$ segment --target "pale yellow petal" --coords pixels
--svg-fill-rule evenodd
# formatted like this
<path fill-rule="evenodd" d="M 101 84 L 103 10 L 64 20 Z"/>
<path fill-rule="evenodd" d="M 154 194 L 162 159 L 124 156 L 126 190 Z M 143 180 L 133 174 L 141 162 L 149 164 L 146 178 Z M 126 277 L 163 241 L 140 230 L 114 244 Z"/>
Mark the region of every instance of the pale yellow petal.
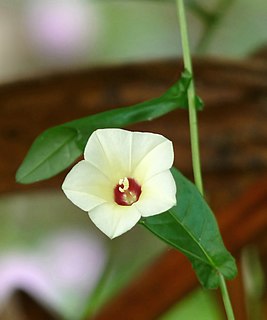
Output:
<path fill-rule="evenodd" d="M 86 146 L 84 154 L 85 159 L 97 167 L 108 176 L 113 179 L 113 183 L 117 183 L 119 179 L 129 175 L 131 168 L 131 164 L 132 132 L 120 129 L 98 129 L 91 135 Z"/>
<path fill-rule="evenodd" d="M 138 209 L 143 217 L 152 216 L 166 211 L 175 205 L 176 205 L 176 185 L 173 177 L 170 171 L 168 170 L 154 176 L 142 185 L 142 192 L 140 197 L 138 201 L 134 204 Z"/>
<path fill-rule="evenodd" d="M 128 231 L 138 222 L 141 217 L 141 215 L 137 208 L 133 206 L 120 206 L 116 204 L 105 203 L 95 208 L 89 212 L 89 216 L 95 225 L 104 233 L 111 239 L 116 237 Z"/>
<path fill-rule="evenodd" d="M 76 164 L 68 174 L 65 179 L 63 183 L 62 188 L 67 197 L 76 205 L 83 210 L 88 211 L 97 206 L 108 201 L 109 202 L 113 202 L 113 189 L 114 187 L 111 182 L 106 175 L 102 173 L 99 169 L 95 167 L 87 161 L 83 160 Z"/>
<path fill-rule="evenodd" d="M 166 141 L 167 139 L 161 135 L 152 133 L 144 132 L 133 132 L 132 143 L 132 150 L 131 154 L 132 160 L 131 159 L 132 168 L 134 169 L 147 155 L 159 145 Z"/>

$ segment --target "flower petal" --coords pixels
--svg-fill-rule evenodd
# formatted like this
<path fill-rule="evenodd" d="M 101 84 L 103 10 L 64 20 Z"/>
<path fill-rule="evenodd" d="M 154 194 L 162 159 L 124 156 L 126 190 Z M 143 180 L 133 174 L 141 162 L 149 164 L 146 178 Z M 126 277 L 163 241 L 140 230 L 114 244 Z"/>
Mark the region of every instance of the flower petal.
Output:
<path fill-rule="evenodd" d="M 82 160 L 73 167 L 66 177 L 63 183 L 62 188 L 67 197 L 76 205 L 83 210 L 88 211 L 97 206 L 106 202 L 113 202 L 113 189 L 114 187 L 110 180 L 97 168 L 92 165 L 88 162 L 84 160 Z"/>
<path fill-rule="evenodd" d="M 91 135 L 85 148 L 84 158 L 112 178 L 114 184 L 116 184 L 120 178 L 127 177 L 135 177 L 139 183 L 160 172 L 167 170 L 172 166 L 174 157 L 172 142 L 161 135 L 152 133 L 136 132 L 132 132 L 121 129 L 98 129 Z"/>
<path fill-rule="evenodd" d="M 176 185 L 173 177 L 170 171 L 168 170 L 154 176 L 142 185 L 142 192 L 138 202 L 134 203 L 134 204 L 138 209 L 143 217 L 152 216 L 163 212 L 167 210 L 176 205 Z"/>
<path fill-rule="evenodd" d="M 129 230 L 138 222 L 141 217 L 141 215 L 137 208 L 133 206 L 121 206 L 114 204 L 109 203 L 105 203 L 88 212 L 89 216 L 96 226 L 111 239 L 116 237 L 124 233 Z"/>
<path fill-rule="evenodd" d="M 146 137 L 135 135 L 135 138 L 133 140 L 133 152 L 132 156 L 134 160 L 141 159 L 136 164 L 134 168 L 133 176 L 138 182 L 142 184 L 148 179 L 161 172 L 165 171 L 171 167 L 173 163 L 174 159 L 174 154 L 172 142 L 164 137 L 160 135 L 152 134 L 146 134 Z"/>
<path fill-rule="evenodd" d="M 98 129 L 91 135 L 85 148 L 84 156 L 86 160 L 98 168 L 113 179 L 114 186 L 117 184 L 119 179 L 125 176 L 128 177 L 131 170 L 131 164 L 132 132 L 120 129 Z"/>

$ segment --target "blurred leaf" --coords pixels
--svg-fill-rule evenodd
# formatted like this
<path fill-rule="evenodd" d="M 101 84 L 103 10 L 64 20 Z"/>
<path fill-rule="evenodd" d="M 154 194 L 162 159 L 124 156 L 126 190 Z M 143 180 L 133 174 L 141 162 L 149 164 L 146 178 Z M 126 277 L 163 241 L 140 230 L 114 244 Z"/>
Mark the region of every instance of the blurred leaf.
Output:
<path fill-rule="evenodd" d="M 172 171 L 177 187 L 177 205 L 165 213 L 141 219 L 140 223 L 165 242 L 182 252 L 189 258 L 202 285 L 207 288 L 217 288 L 219 284 L 219 274 L 222 274 L 225 278 L 230 279 L 236 275 L 237 271 L 234 259 L 225 248 L 214 216 L 204 199 L 193 184 L 173 167 Z"/>
<path fill-rule="evenodd" d="M 20 167 L 17 172 L 16 177 L 17 182 L 24 183 L 31 183 L 49 178 L 57 174 L 65 169 L 81 155 L 88 139 L 92 132 L 99 128 L 116 127 L 120 127 L 135 123 L 154 119 L 178 108 L 187 108 L 187 89 L 191 79 L 189 72 L 185 71 L 182 75 L 180 80 L 165 93 L 160 97 L 128 107 L 114 109 L 69 122 L 49 129 L 40 135 L 34 142 Z M 198 106 L 200 109 L 201 105 L 199 102 Z"/>

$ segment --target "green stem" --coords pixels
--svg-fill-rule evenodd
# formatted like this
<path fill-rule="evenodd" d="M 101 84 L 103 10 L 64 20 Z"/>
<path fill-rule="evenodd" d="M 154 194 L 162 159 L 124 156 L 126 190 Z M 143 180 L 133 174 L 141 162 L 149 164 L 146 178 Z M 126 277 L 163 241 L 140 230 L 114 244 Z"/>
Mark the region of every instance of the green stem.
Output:
<path fill-rule="evenodd" d="M 204 193 L 202 179 L 201 167 L 199 147 L 198 129 L 197 118 L 197 114 L 195 100 L 195 91 L 193 77 L 193 71 L 191 59 L 190 49 L 188 40 L 188 36 L 186 18 L 184 4 L 183 0 L 176 0 L 178 12 L 179 21 L 183 54 L 184 64 L 185 68 L 192 74 L 192 80 L 189 86 L 187 94 L 188 94 L 189 113 L 190 135 L 191 141 L 192 161 L 195 183 L 199 191 L 203 195 Z M 219 273 L 220 283 L 220 287 L 222 294 L 224 304 L 228 320 L 234 320 L 234 316 L 233 311 L 227 289 L 224 277 Z"/>
<path fill-rule="evenodd" d="M 225 280 L 222 274 L 219 274 L 220 280 L 220 287 L 224 304 L 228 320 L 233 320 L 235 319 L 231 303 L 227 289 L 227 287 L 225 281 Z"/>
<path fill-rule="evenodd" d="M 188 40 L 188 36 L 186 19 L 184 5 L 183 0 L 176 0 L 177 2 L 178 14 L 180 25 L 181 40 L 182 44 L 184 64 L 185 68 L 192 74 L 192 80 L 189 86 L 188 91 L 189 116 L 190 130 L 191 147 L 192 153 L 192 161 L 195 183 L 199 191 L 203 196 L 203 185 L 202 180 L 201 167 L 199 147 L 198 128 L 197 121 L 197 114 L 195 102 L 195 91 L 193 77 L 193 72 L 190 51 Z"/>

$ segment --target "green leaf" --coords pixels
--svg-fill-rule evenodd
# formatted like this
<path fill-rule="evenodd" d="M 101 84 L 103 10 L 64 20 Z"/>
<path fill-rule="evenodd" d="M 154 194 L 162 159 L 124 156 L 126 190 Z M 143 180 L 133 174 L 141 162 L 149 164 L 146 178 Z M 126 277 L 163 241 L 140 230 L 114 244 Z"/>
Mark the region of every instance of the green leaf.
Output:
<path fill-rule="evenodd" d="M 122 127 L 143 121 L 149 121 L 161 116 L 178 108 L 188 108 L 187 97 L 187 89 L 192 78 L 189 72 L 185 71 L 178 82 L 171 87 L 167 92 L 160 97 L 128 107 L 114 109 L 79 119 L 48 129 L 35 140 L 22 164 L 18 170 L 16 176 L 17 182 L 24 183 L 31 183 L 49 178 L 57 174 L 65 169 L 81 155 L 88 139 L 92 132 L 99 128 L 116 127 Z M 199 108 L 202 105 L 198 104 Z"/>
<path fill-rule="evenodd" d="M 180 108 L 184 109 L 188 109 L 188 105 L 187 90 L 189 83 L 187 82 L 192 80 L 192 74 L 186 69 L 185 69 L 179 82 L 178 82 L 173 86 L 165 93 L 164 98 L 171 99 L 178 99 L 180 102 Z M 204 106 L 204 104 L 201 98 L 197 96 L 195 96 L 195 102 L 196 110 L 203 110 Z M 181 95 L 181 92 L 186 92 L 186 94 Z"/>
<path fill-rule="evenodd" d="M 198 277 L 202 285 L 207 288 L 217 288 L 219 285 L 219 274 L 222 274 L 225 278 L 230 279 L 236 275 L 237 271 L 234 259 L 224 246 L 215 218 L 212 212 L 204 199 L 198 191 L 196 187 L 177 170 L 173 167 L 172 171 L 177 187 L 177 205 L 165 213 L 141 219 L 140 223 L 165 242 L 182 252 L 189 258 Z"/>
<path fill-rule="evenodd" d="M 67 167 L 79 156 L 81 152 L 76 143 L 77 137 L 77 132 L 75 129 L 59 126 L 51 129 L 47 130 L 35 140 L 23 162 L 16 174 L 16 180 L 22 183 L 29 183 L 41 180 L 45 177 L 51 177 L 54 172 L 58 172 L 62 170 L 62 167 Z"/>

